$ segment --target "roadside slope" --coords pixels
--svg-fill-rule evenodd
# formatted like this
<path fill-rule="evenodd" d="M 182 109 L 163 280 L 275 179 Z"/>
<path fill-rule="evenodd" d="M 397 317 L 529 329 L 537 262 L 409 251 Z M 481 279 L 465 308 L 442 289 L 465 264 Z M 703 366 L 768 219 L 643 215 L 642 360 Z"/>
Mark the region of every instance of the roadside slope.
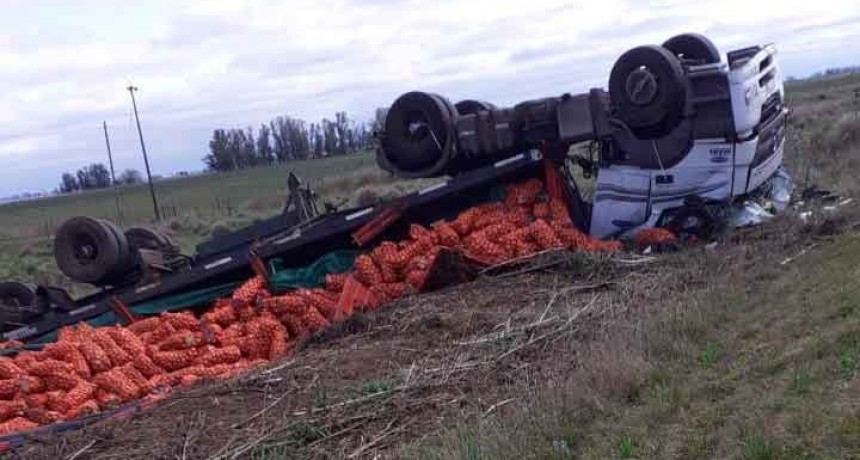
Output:
<path fill-rule="evenodd" d="M 748 450 L 761 459 L 788 452 L 846 453 L 852 448 L 855 394 L 854 363 L 860 364 L 860 333 L 860 308 L 849 307 L 860 287 L 852 262 L 860 252 L 860 236 L 822 236 L 833 224 L 798 227 L 785 219 L 711 250 L 699 247 L 655 259 L 595 259 L 575 255 L 541 259 L 512 273 L 487 276 L 471 284 L 405 300 L 349 323 L 304 345 L 294 357 L 267 370 L 232 381 L 177 392 L 159 405 L 124 421 L 106 422 L 62 437 L 33 441 L 11 457 L 32 459 L 65 458 L 82 450 L 81 458 L 373 458 L 376 454 L 392 458 L 607 458 L 633 456 L 638 458 L 743 457 Z M 795 420 L 820 414 L 809 426 Z M 814 247 L 783 266 L 781 261 Z"/>

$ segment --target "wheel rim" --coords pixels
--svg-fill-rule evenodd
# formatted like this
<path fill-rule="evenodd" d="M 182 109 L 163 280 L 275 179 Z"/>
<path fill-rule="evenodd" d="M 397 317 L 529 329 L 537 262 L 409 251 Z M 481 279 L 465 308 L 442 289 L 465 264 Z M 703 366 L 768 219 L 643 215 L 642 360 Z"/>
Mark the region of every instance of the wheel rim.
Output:
<path fill-rule="evenodd" d="M 657 78 L 648 67 L 643 66 L 629 74 L 626 81 L 625 90 L 629 99 L 636 105 L 643 106 L 653 102 L 657 95 Z"/>

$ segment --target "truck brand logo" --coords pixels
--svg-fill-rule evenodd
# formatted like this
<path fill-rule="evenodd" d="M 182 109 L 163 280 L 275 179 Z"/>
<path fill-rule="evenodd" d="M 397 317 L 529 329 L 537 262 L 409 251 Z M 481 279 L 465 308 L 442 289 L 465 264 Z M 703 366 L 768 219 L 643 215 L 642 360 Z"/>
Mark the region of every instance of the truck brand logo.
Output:
<path fill-rule="evenodd" d="M 709 152 L 710 154 L 710 161 L 713 163 L 724 163 L 728 162 L 731 156 L 732 151 L 731 147 L 719 147 L 717 148 L 711 148 Z"/>

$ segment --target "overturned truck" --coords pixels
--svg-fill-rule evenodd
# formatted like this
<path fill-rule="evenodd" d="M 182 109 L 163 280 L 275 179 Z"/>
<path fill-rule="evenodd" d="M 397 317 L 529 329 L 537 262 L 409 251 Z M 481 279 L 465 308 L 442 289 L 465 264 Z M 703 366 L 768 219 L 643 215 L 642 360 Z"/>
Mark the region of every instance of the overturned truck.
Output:
<path fill-rule="evenodd" d="M 782 81 L 772 44 L 729 52 L 724 61 L 709 39 L 686 33 L 657 46 L 636 47 L 617 59 L 609 78 L 609 89 L 526 101 L 506 109 L 473 99 L 453 104 L 438 94 L 407 92 L 393 103 L 378 137 L 377 159 L 381 168 L 405 178 L 440 177 L 440 183 L 374 206 L 319 212 L 313 192 L 291 175 L 289 200 L 282 214 L 200 244 L 194 256 L 183 256 L 169 238 L 144 228 L 121 229 L 106 221 L 81 216 L 61 225 L 54 241 L 57 266 L 71 279 L 98 287 L 94 294 L 74 299 L 61 288 L 0 283 L 0 447 L 15 446 L 27 430 L 62 431 L 105 416 L 144 406 L 168 387 L 192 384 L 202 378 L 224 378 L 283 355 L 298 341 L 358 311 L 372 310 L 403 296 L 470 279 L 475 267 L 497 265 L 548 250 L 617 251 L 621 241 L 652 229 L 707 237 L 726 222 L 727 216 L 749 200 L 786 201 L 773 192 L 789 179 L 782 170 L 786 113 Z M 582 191 L 588 177 L 594 177 L 590 201 Z"/>
<path fill-rule="evenodd" d="M 290 199 L 283 214 L 200 244 L 194 256 L 183 256 L 169 238 L 144 228 L 121 229 L 109 222 L 85 217 L 73 218 L 60 227 L 54 240 L 56 263 L 74 281 L 96 285 L 99 292 L 75 300 L 61 289 L 14 282 L 0 283 L 0 325 L 3 339 L 34 343 L 52 341 L 58 328 L 86 320 L 95 326 L 126 322 L 163 311 L 203 306 L 228 293 L 250 276 L 305 269 L 338 251 L 359 251 L 407 235 L 411 224 L 429 225 L 451 219 L 469 207 L 497 200 L 504 186 L 539 178 L 556 204 L 563 203 L 572 227 L 596 239 L 625 239 L 644 228 L 664 227 L 677 234 L 711 235 L 740 203 L 761 197 L 779 201 L 772 193 L 774 182 L 788 180 L 782 169 L 786 116 L 783 82 L 774 45 L 754 46 L 726 53 L 725 60 L 707 37 L 685 33 L 658 45 L 640 46 L 620 55 L 611 70 L 607 89 L 536 99 L 501 108 L 486 102 L 468 99 L 454 104 L 437 94 L 410 91 L 393 101 L 378 137 L 377 160 L 381 168 L 403 178 L 444 177 L 437 185 L 375 206 L 319 212 L 313 192 L 290 176 Z M 590 201 L 583 198 L 583 180 L 593 178 Z"/>

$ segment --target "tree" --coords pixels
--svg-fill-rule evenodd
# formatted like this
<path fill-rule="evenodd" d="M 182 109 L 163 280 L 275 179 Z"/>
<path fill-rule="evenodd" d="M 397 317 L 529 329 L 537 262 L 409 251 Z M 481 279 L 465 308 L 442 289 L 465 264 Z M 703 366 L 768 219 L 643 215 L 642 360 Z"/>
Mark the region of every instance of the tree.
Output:
<path fill-rule="evenodd" d="M 111 176 L 107 167 L 101 163 L 94 163 L 87 167 L 90 179 L 92 183 L 92 187 L 97 189 L 106 188 L 111 186 Z"/>
<path fill-rule="evenodd" d="M 67 172 L 62 174 L 61 181 L 59 188 L 59 192 L 65 194 L 71 193 L 80 189 L 78 181 L 75 176 Z"/>
<path fill-rule="evenodd" d="M 213 136 L 209 143 L 210 153 L 204 157 L 204 161 L 209 169 L 217 171 L 228 171 L 236 168 L 235 160 L 230 156 L 229 149 L 229 143 L 226 131 L 222 129 L 217 129 L 213 132 Z"/>
<path fill-rule="evenodd" d="M 388 111 L 388 108 L 381 107 L 375 110 L 375 115 L 372 127 L 373 131 L 381 131 L 384 127 Z"/>
<path fill-rule="evenodd" d="M 78 185 L 80 190 L 87 190 L 92 188 L 92 181 L 86 168 L 81 168 L 76 172 L 77 180 Z"/>
<path fill-rule="evenodd" d="M 259 130 L 256 142 L 257 152 L 260 163 L 270 164 L 275 160 L 274 151 L 270 142 L 271 134 L 271 129 L 267 124 L 262 124 Z"/>
<path fill-rule="evenodd" d="M 143 183 L 143 177 L 140 171 L 133 169 L 126 169 L 120 174 L 118 179 L 118 183 L 125 185 L 135 185 Z"/>

